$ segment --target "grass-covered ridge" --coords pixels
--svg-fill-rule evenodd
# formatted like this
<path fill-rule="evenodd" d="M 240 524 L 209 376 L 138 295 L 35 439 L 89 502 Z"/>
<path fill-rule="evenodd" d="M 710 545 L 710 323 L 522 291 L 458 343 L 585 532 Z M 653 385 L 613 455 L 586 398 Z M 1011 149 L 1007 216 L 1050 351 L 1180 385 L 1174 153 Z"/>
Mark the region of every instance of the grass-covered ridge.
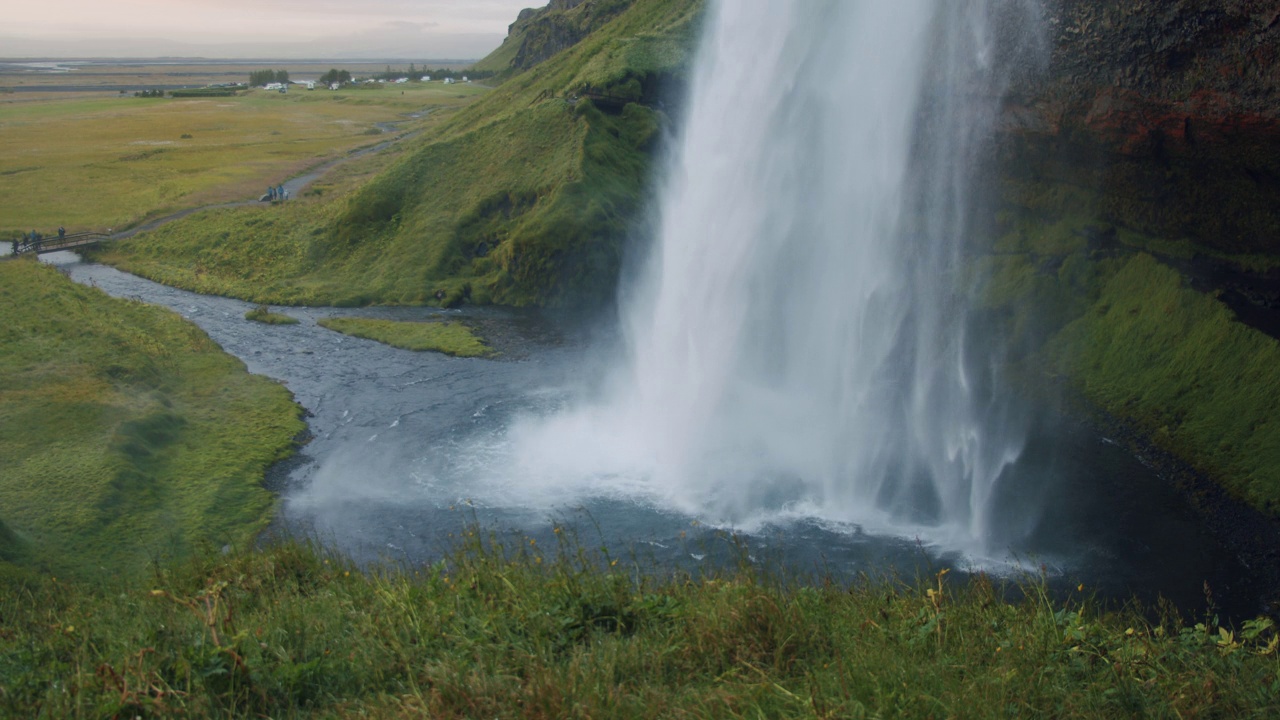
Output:
<path fill-rule="evenodd" d="M 171 312 L 137 302 L 114 299 L 97 290 L 74 284 L 49 265 L 23 260 L 0 261 L 0 458 L 0 519 L 8 529 L 0 531 L 0 558 L 21 552 L 23 563 L 61 575 L 136 574 L 153 558 L 183 555 L 201 547 L 245 544 L 268 522 L 275 500 L 260 484 L 267 466 L 292 452 L 294 439 L 305 427 L 288 391 L 265 378 L 249 375 L 241 362 L 225 354 L 206 334 Z"/>
<path fill-rule="evenodd" d="M 1280 712 L 1280 646 L 1271 620 L 1249 621 L 1235 629 L 1169 617 L 1155 625 L 1134 615 L 1101 613 L 1082 595 L 1054 602 L 1031 580 L 1023 603 L 1006 604 L 999 586 L 984 578 L 956 584 L 944 571 L 917 584 L 883 581 L 792 583 L 768 576 L 744 561 L 740 568 L 705 577 L 641 567 L 631 559 L 588 553 L 570 541 L 547 549 L 517 537 L 482 539 L 471 531 L 466 543 L 433 567 L 366 572 L 338 557 L 291 544 L 257 552 L 209 555 L 128 585 L 82 586 L 29 576 L 0 576 L 0 714 L 16 717 L 397 717 L 572 718 L 1151 717 L 1268 717 Z"/>
<path fill-rule="evenodd" d="M 297 205 L 285 215 L 267 216 L 262 209 L 219 212 L 193 217 L 100 253 L 98 258 L 162 282 L 277 304 L 415 304 L 460 302 L 557 305 L 611 298 L 625 239 L 644 203 L 666 115 L 651 106 L 672 77 L 681 75 L 693 46 L 701 4 L 695 0 L 637 0 L 575 46 L 511 78 L 416 141 L 420 145 L 362 187 L 338 198 Z M 638 102 L 599 109 L 578 95 L 588 89 Z"/>
<path fill-rule="evenodd" d="M 490 357 L 494 351 L 489 347 L 465 325 L 459 322 L 439 321 L 419 322 L 397 321 L 363 318 L 340 317 L 321 319 L 318 324 L 333 331 L 380 342 L 403 349 L 418 351 L 434 351 L 458 357 Z"/>

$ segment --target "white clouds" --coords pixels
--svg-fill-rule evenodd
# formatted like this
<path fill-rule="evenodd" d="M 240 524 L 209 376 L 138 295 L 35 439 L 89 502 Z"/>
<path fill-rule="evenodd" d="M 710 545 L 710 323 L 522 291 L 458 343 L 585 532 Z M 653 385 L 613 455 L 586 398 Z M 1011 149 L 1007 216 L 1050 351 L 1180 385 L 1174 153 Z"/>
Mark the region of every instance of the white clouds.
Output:
<path fill-rule="evenodd" d="M 16 57 L 33 54 L 26 48 L 43 47 L 40 55 L 63 55 L 67 46 L 95 47 L 94 54 L 139 56 L 160 51 L 139 52 L 138 38 L 162 44 L 225 49 L 234 56 L 279 54 L 272 49 L 280 47 L 281 57 L 323 56 L 334 57 L 481 57 L 498 44 L 522 7 L 546 4 L 544 0 L 111 0 L 41 0 L 13 5 L 5 11 L 4 43 L 0 45 L 0 56 Z M 212 57 L 214 52 L 195 52 Z"/>

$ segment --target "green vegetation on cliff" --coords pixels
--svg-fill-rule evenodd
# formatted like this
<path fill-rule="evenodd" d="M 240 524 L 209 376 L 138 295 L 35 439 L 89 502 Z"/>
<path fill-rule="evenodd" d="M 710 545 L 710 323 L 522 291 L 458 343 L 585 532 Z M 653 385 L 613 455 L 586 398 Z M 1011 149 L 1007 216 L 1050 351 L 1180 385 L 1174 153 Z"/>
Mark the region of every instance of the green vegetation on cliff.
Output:
<path fill-rule="evenodd" d="M 570 540 L 548 549 L 513 536 L 507 547 L 468 530 L 465 544 L 431 568 L 361 570 L 344 559 L 290 544 L 257 552 L 208 555 L 126 587 L 103 588 L 0 575 L 0 715 L 16 717 L 367 717 L 599 718 L 1126 717 L 1273 717 L 1280 709 L 1280 646 L 1271 620 L 1250 621 L 1233 630 L 1211 620 L 1187 625 L 1171 615 L 1153 624 L 1134 614 L 1103 614 L 1082 594 L 1055 601 L 1032 579 L 1021 602 L 1009 605 L 988 578 L 953 583 L 945 572 L 914 585 L 891 581 L 801 584 L 770 577 L 743 560 L 739 568 L 706 578 L 642 568 L 643 563 L 585 552 Z"/>
<path fill-rule="evenodd" d="M 260 484 L 267 466 L 292 452 L 294 438 L 305 428 L 287 390 L 265 378 L 249 375 L 241 362 L 225 354 L 203 332 L 171 312 L 137 302 L 116 299 L 68 280 L 51 266 L 24 260 L 0 261 L 0 458 L 0 559 L 21 553 L 23 563 L 54 573 L 82 576 L 136 574 L 155 558 L 185 555 L 199 548 L 244 545 L 268 522 L 275 500 Z"/>
<path fill-rule="evenodd" d="M 458 357 L 489 357 L 494 352 L 465 325 L 457 322 L 440 321 L 422 322 L 407 322 L 362 318 L 323 318 L 318 324 L 326 328 L 349 335 L 374 340 L 399 348 L 417 351 L 434 351 Z"/>
<path fill-rule="evenodd" d="M 1131 247 L 1162 247 L 1168 243 L 1124 229 L 1115 230 L 1090 224 L 1091 215 L 1004 212 L 1006 231 L 979 265 L 984 282 L 978 292 L 986 309 L 1004 317 L 1011 345 L 1020 352 L 1031 374 L 1047 373 L 1062 380 L 1094 406 L 1131 426 L 1151 441 L 1213 479 L 1237 497 L 1274 516 L 1280 511 L 1280 428 L 1273 411 L 1280 402 L 1280 342 L 1242 323 L 1217 297 L 1193 289 L 1178 271 Z M 1113 244 L 1106 249 L 1089 249 L 1089 235 L 1121 238 L 1125 245 Z"/>
<path fill-rule="evenodd" d="M 1179 274 L 1147 255 L 1136 255 L 1106 277 L 1096 302 L 1053 339 L 1048 351 L 1091 401 L 1112 413 L 1135 422 L 1145 435 L 1222 482 L 1230 491 L 1258 507 L 1274 513 L 1280 510 L 1280 421 L 1274 412 L 1280 399 L 1280 342 L 1236 321 L 1232 313 L 1216 299 L 1190 289 Z"/>
<path fill-rule="evenodd" d="M 606 4 L 618 11 L 599 14 L 600 25 L 570 48 L 514 76 L 420 140 L 418 146 L 366 184 L 339 197 L 294 204 L 290 209 L 250 208 L 204 213 L 100 252 L 97 258 L 167 284 L 276 304 L 431 304 L 442 291 L 448 304 L 463 301 L 517 305 L 552 305 L 611 298 L 625 239 L 645 201 L 655 152 L 667 119 L 655 105 L 663 87 L 682 74 L 693 45 L 700 5 L 696 0 L 636 0 L 629 5 L 608 0 L 588 0 L 571 11 L 579 15 Z M 583 95 L 588 91 L 612 98 L 599 106 Z"/>

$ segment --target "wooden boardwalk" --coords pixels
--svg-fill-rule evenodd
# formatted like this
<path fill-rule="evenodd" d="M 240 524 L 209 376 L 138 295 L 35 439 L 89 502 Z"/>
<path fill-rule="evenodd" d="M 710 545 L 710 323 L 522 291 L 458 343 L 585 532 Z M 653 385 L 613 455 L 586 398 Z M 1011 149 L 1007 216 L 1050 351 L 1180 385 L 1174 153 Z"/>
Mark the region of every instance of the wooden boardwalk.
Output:
<path fill-rule="evenodd" d="M 93 245 L 106 240 L 110 240 L 112 236 L 105 233 L 95 232 L 81 232 L 61 236 L 42 237 L 36 240 L 25 238 L 21 240 L 12 241 L 13 255 L 20 255 L 33 253 L 37 255 L 47 253 Z"/>

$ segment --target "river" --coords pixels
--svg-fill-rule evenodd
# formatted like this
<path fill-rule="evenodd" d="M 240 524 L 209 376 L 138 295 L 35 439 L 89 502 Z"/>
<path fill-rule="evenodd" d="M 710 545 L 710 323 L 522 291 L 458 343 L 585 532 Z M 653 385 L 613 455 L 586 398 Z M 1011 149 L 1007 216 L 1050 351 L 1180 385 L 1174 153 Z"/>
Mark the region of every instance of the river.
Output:
<path fill-rule="evenodd" d="M 112 295 L 169 307 L 196 324 L 250 369 L 285 384 L 306 410 L 313 439 L 269 481 L 283 498 L 276 529 L 311 536 L 364 562 L 384 560 L 414 564 L 436 561 L 466 523 L 476 521 L 513 540 L 555 545 L 553 526 L 560 523 L 589 547 L 602 545 L 640 567 L 700 566 L 735 556 L 734 529 L 753 561 L 802 573 L 830 573 L 840 578 L 895 573 L 909 579 L 947 567 L 1006 575 L 1045 572 L 1052 586 L 1067 593 L 1079 583 L 1107 598 L 1152 601 L 1162 595 L 1192 614 L 1203 611 L 1206 582 L 1223 612 L 1247 615 L 1257 611 L 1262 592 L 1249 578 L 1251 574 L 1158 474 L 1110 440 L 1067 421 L 1041 422 L 1029 430 L 1026 451 L 1003 483 L 1001 517 L 1019 518 L 1006 536 L 1020 539 L 992 557 L 966 557 L 930 542 L 926 535 L 889 537 L 855 526 L 786 513 L 744 527 L 679 511 L 625 478 L 525 477 L 511 454 L 509 434 L 524 418 L 548 416 L 590 391 L 603 375 L 612 334 L 573 330 L 534 314 L 486 307 L 444 311 L 431 308 L 279 308 L 301 323 L 277 327 L 244 320 L 249 303 L 172 289 L 101 265 L 83 263 L 67 251 L 42 257 L 77 280 Z M 463 359 L 401 350 L 328 331 L 315 323 L 319 318 L 354 315 L 404 320 L 424 319 L 441 313 L 470 323 L 502 353 L 495 359 Z"/>

